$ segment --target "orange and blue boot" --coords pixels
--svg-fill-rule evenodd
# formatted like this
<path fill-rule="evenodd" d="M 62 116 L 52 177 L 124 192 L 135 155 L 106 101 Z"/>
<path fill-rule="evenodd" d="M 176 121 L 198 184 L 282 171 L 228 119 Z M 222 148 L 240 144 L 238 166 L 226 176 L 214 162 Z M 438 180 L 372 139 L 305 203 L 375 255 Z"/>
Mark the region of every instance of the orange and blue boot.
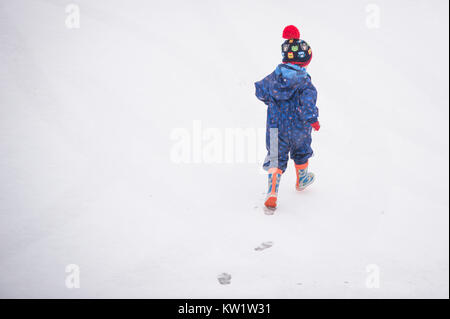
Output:
<path fill-rule="evenodd" d="M 308 172 L 308 161 L 307 163 L 299 165 L 295 165 L 297 176 L 296 188 L 299 192 L 300 191 L 304 190 L 305 188 L 313 183 L 315 179 L 315 175 L 312 173 Z"/>
<path fill-rule="evenodd" d="M 275 209 L 277 206 L 277 199 L 280 180 L 283 173 L 280 169 L 276 168 L 272 168 L 267 172 L 269 173 L 268 178 L 269 188 L 265 203 L 266 208 Z"/>

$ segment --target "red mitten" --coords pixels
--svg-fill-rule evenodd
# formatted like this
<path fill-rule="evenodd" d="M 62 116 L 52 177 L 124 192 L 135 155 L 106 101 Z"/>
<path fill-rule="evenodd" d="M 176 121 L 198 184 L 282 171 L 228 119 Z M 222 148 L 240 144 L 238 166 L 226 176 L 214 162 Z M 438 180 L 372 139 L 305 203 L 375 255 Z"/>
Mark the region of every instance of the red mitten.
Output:
<path fill-rule="evenodd" d="M 320 124 L 317 120 L 317 122 L 311 124 L 311 125 L 314 129 L 315 131 L 319 131 L 320 129 Z"/>

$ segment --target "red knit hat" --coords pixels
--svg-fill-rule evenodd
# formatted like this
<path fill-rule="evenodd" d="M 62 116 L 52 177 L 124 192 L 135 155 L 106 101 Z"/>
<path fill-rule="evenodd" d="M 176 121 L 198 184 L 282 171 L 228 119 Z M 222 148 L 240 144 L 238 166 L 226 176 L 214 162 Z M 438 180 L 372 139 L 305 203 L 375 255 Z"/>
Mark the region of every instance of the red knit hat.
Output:
<path fill-rule="evenodd" d="M 299 65 L 305 67 L 309 64 L 312 58 L 312 51 L 309 45 L 304 40 L 300 40 L 300 33 L 297 27 L 290 25 L 284 28 L 282 36 L 286 41 L 282 45 L 283 63 L 290 63 Z"/>

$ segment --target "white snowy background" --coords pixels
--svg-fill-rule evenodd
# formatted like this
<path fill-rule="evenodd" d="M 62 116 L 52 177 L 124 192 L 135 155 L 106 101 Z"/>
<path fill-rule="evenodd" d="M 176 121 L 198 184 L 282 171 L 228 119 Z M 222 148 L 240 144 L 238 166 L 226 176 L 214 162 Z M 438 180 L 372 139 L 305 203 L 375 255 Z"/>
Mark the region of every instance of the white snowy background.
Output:
<path fill-rule="evenodd" d="M 323 1 L 282 1 L 0 0 L 0 297 L 7 298 L 388 298 L 449 298 L 449 181 L 448 4 L 447 0 L 395 1 Z M 287 24 L 297 24 L 303 38 L 313 47 L 314 57 L 308 70 L 318 90 L 322 129 L 313 136 L 314 157 L 310 166 L 318 181 L 303 193 L 295 193 L 295 175 L 292 162 L 282 179 L 278 211 L 272 216 L 264 214 L 263 201 L 267 183 L 258 163 L 176 163 L 171 155 L 175 142 L 171 137 L 177 127 L 191 132 L 196 119 L 206 128 L 264 128 L 267 108 L 254 97 L 254 82 L 271 72 L 280 61 L 281 31 Z M 66 285 L 66 265 L 80 266 L 80 288 L 69 289 Z M 66 7 L 72 3 L 80 9 L 80 28 L 68 28 Z M 224 272 L 232 275 L 231 285 L 221 285 L 216 277 Z M 379 9 L 379 26 L 369 23 L 374 9 Z M 274 246 L 261 252 L 254 249 L 269 240 Z M 366 284 L 378 274 L 379 288 Z"/>

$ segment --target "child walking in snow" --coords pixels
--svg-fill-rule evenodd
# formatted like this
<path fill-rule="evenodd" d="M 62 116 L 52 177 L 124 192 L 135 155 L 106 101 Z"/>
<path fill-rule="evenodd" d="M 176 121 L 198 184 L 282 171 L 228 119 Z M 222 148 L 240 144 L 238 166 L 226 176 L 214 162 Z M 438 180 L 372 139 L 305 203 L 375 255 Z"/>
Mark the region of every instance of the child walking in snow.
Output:
<path fill-rule="evenodd" d="M 301 40 L 299 30 L 293 25 L 286 27 L 283 32 L 283 38 L 287 40 L 282 44 L 283 63 L 278 65 L 274 72 L 255 84 L 257 98 L 262 101 L 268 106 L 267 117 L 266 146 L 268 153 L 264 163 L 264 169 L 268 171 L 269 189 L 265 203 L 267 208 L 276 208 L 277 204 L 278 189 L 281 177 L 287 167 L 289 156 L 294 160 L 297 175 L 296 190 L 301 191 L 314 182 L 314 174 L 308 172 L 308 160 L 313 154 L 311 147 L 311 132 L 313 127 L 317 132 L 320 128 L 318 120 L 318 110 L 316 106 L 317 92 L 306 69 L 312 58 L 312 50 L 305 41 Z"/>

